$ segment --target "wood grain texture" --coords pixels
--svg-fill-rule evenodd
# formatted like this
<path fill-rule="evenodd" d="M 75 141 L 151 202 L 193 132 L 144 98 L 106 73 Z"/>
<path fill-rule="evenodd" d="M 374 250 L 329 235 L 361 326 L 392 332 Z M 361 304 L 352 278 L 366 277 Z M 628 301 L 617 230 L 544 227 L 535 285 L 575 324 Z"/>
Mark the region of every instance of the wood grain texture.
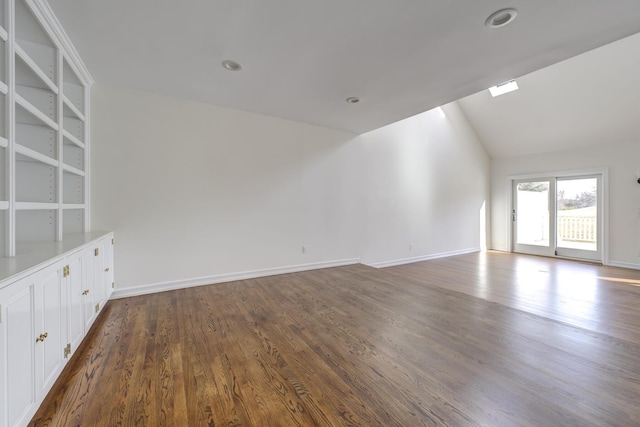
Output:
<path fill-rule="evenodd" d="M 640 272 L 536 257 L 491 253 L 472 254 L 380 270 L 357 265 L 199 287 L 111 301 L 31 422 L 33 426 L 572 426 L 640 426 Z"/>

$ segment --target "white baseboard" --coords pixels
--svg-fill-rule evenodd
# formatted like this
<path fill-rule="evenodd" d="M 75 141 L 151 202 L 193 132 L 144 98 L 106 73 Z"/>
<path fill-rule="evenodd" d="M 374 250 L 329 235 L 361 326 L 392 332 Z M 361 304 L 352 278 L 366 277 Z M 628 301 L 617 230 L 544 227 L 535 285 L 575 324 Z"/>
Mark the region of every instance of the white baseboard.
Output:
<path fill-rule="evenodd" d="M 481 251 L 479 248 L 468 248 L 468 249 L 439 253 L 422 256 L 415 257 L 381 262 L 366 264 L 366 265 L 377 268 L 382 268 L 413 263 L 417 262 L 430 260 L 472 253 Z"/>
<path fill-rule="evenodd" d="M 361 261 L 358 259 L 346 259 L 339 260 L 297 265 L 242 272 L 217 275 L 144 285 L 119 289 L 115 289 L 112 294 L 111 299 L 116 299 L 130 297 L 186 288 L 226 282 L 256 278 L 289 273 L 299 272 L 319 269 L 357 264 Z"/>
<path fill-rule="evenodd" d="M 616 267 L 624 268 L 629 269 L 640 270 L 640 264 L 628 263 L 624 262 L 610 261 L 605 265 Z"/>

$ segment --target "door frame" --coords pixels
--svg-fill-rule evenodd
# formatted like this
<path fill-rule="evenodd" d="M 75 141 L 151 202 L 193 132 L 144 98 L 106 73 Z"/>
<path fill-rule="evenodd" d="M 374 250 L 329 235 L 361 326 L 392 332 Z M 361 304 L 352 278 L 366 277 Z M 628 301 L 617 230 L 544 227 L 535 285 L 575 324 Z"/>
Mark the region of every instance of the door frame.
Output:
<path fill-rule="evenodd" d="M 600 175 L 602 184 L 601 198 L 602 208 L 602 214 L 598 220 L 598 225 L 601 230 L 601 261 L 603 265 L 609 265 L 609 185 L 608 168 L 599 168 L 575 170 L 546 172 L 531 174 L 511 175 L 507 177 L 506 232 L 509 252 L 514 252 L 513 229 L 512 212 L 514 208 L 513 186 L 515 181 L 557 178 L 566 178 L 593 175 Z M 550 254 L 554 257 L 574 259 L 569 257 Z"/>

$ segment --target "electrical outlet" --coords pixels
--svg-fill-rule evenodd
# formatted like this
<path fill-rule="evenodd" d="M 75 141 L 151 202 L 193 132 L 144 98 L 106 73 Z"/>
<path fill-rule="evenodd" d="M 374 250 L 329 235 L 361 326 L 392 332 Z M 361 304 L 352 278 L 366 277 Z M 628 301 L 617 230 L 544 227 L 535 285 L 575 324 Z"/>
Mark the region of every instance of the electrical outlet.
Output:
<path fill-rule="evenodd" d="M 307 248 L 306 246 L 302 246 L 302 253 L 305 254 L 307 253 Z"/>
<path fill-rule="evenodd" d="M 409 251 L 412 251 L 413 247 L 413 244 L 410 243 L 409 246 Z"/>

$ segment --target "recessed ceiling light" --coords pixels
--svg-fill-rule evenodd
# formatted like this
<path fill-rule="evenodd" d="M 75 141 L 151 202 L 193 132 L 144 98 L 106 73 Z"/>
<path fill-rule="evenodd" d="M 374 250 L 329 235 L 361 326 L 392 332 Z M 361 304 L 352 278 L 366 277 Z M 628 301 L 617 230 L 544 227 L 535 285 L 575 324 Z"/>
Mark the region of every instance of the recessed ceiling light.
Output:
<path fill-rule="evenodd" d="M 239 71 L 243 68 L 241 64 L 235 61 L 231 60 L 223 60 L 221 64 L 224 69 L 231 71 Z"/>
<path fill-rule="evenodd" d="M 495 86 L 490 88 L 489 90 L 493 98 L 505 94 L 519 89 L 516 80 L 509 80 L 511 81 L 504 82 Z"/>
<path fill-rule="evenodd" d="M 358 97 L 347 97 L 345 101 L 350 104 L 355 104 L 361 101 L 360 100 Z"/>
<path fill-rule="evenodd" d="M 499 28 L 507 25 L 511 23 L 516 17 L 518 13 L 516 9 L 510 8 L 506 8 L 497 11 L 490 15 L 485 22 L 485 25 L 489 28 Z"/>

